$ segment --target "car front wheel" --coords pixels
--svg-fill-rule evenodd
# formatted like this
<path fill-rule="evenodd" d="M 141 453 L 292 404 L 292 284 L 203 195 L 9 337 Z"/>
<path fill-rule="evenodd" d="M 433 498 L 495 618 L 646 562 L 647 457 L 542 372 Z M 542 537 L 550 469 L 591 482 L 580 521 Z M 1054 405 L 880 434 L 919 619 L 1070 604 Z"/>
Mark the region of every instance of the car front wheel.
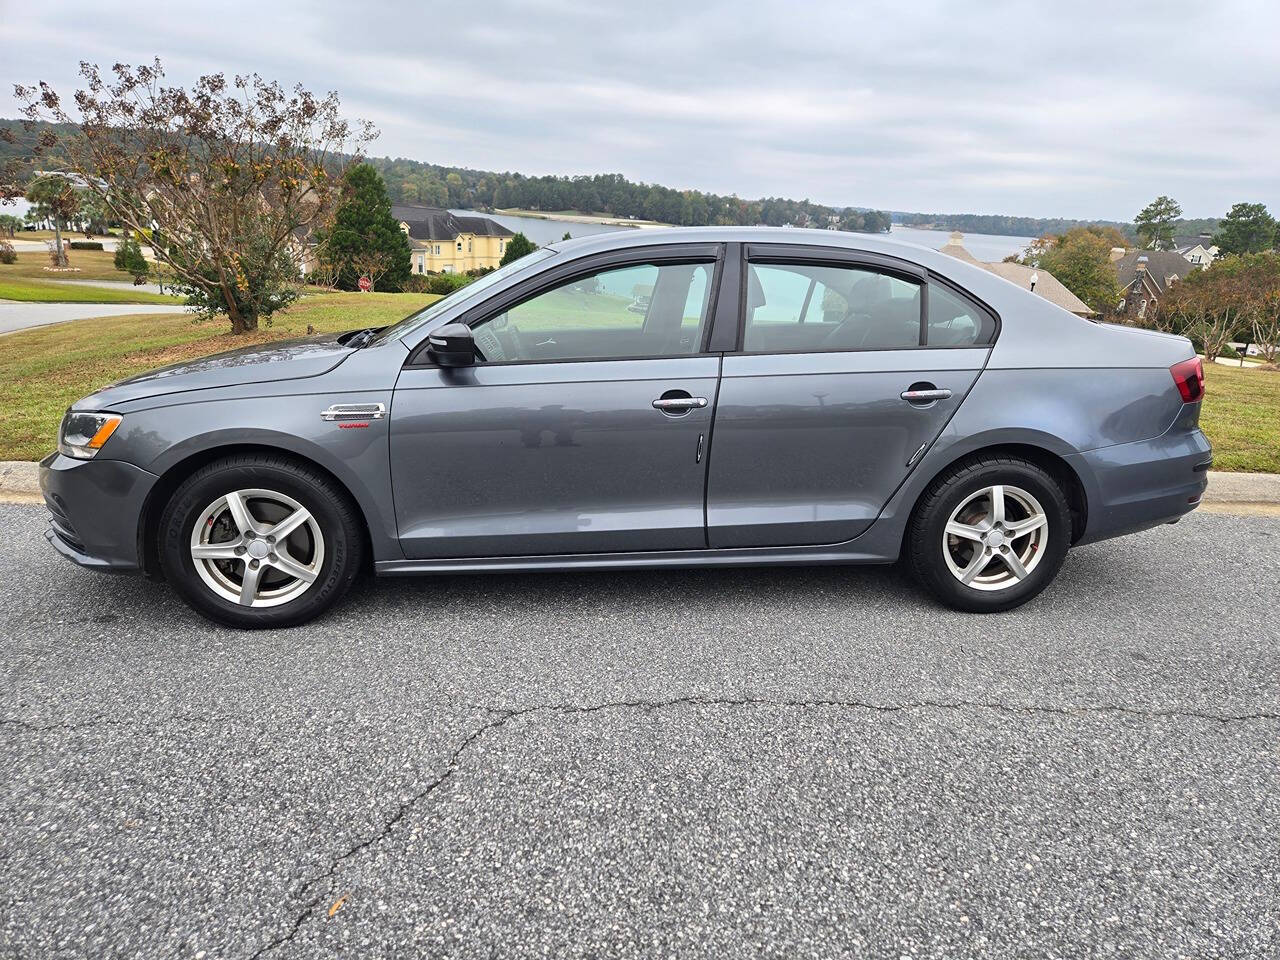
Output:
<path fill-rule="evenodd" d="M 975 612 L 995 612 L 1013 608 L 1035 597 L 1057 574 L 1071 541 L 1071 517 L 1066 498 L 1057 481 L 1037 464 L 1015 457 L 974 457 L 933 482 L 920 501 L 908 527 L 906 548 L 908 565 L 919 582 L 942 602 L 957 609 Z"/>
<path fill-rule="evenodd" d="M 160 520 L 159 556 L 165 577 L 192 607 L 209 618 L 235 627 L 256 628 L 293 626 L 314 618 L 345 594 L 360 569 L 364 544 L 354 506 L 331 480 L 306 465 L 282 457 L 247 455 L 220 460 L 200 468 L 174 492 Z"/>

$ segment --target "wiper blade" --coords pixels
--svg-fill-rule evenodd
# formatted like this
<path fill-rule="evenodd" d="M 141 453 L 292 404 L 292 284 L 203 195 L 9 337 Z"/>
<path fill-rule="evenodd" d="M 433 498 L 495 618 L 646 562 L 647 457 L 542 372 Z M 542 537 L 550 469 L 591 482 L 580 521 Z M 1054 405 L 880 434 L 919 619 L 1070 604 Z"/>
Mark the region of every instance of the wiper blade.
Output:
<path fill-rule="evenodd" d="M 352 335 L 346 340 L 344 345 L 348 346 L 354 349 L 359 349 L 367 345 L 371 338 L 382 328 L 380 327 L 370 327 L 361 330 Z"/>

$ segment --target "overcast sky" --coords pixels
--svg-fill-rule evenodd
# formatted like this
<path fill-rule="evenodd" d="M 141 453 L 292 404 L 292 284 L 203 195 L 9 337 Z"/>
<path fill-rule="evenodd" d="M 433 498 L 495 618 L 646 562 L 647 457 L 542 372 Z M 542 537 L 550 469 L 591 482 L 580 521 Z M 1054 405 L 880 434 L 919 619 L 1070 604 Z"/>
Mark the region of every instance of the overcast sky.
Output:
<path fill-rule="evenodd" d="M 383 133 L 370 152 L 475 168 L 561 174 L 620 172 L 633 179 L 750 197 L 773 195 L 908 211 L 997 213 L 1128 220 L 1158 193 L 1173 195 L 1188 216 L 1220 215 L 1235 201 L 1259 201 L 1280 213 L 1280 2 L 1117 3 L 915 2 L 680 2 L 428 3 L 92 3 L 0 0 L 0 115 L 16 115 L 11 84 L 48 80 L 60 91 L 74 90 L 78 61 L 138 63 L 160 56 L 172 81 L 184 83 L 207 71 L 246 72 L 341 94 L 348 114 L 373 120 Z"/>

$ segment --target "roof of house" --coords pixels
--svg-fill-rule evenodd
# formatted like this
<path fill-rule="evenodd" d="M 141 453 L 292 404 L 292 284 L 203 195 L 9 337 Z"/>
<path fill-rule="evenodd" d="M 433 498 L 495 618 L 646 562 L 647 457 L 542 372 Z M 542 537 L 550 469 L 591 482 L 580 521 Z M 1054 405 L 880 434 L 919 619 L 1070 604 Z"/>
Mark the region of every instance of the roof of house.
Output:
<path fill-rule="evenodd" d="M 1035 277 L 1034 293 L 1078 316 L 1092 316 L 1095 312 L 1046 270 L 1011 262 L 987 263 L 977 260 L 963 245 L 963 235 L 956 231 L 939 251 L 963 261 L 983 268 L 1027 290 L 1032 290 L 1032 277 Z"/>
<path fill-rule="evenodd" d="M 455 214 L 447 209 L 407 204 L 392 204 L 392 215 L 398 220 L 408 225 L 409 236 L 413 239 L 425 241 L 452 240 L 464 233 L 483 236 L 512 237 L 514 233 L 488 217 Z"/>
<path fill-rule="evenodd" d="M 1175 250 L 1179 252 L 1199 246 L 1203 246 L 1208 252 L 1214 245 L 1211 237 L 1206 237 L 1187 235 L 1189 236 L 1175 236 L 1173 241 Z"/>
<path fill-rule="evenodd" d="M 1128 289 L 1138 277 L 1140 267 L 1145 266 L 1147 280 L 1157 294 L 1164 293 L 1171 278 L 1183 278 L 1197 268 L 1176 251 L 1139 250 L 1128 252 L 1126 256 L 1115 262 L 1119 283 L 1122 289 Z"/>

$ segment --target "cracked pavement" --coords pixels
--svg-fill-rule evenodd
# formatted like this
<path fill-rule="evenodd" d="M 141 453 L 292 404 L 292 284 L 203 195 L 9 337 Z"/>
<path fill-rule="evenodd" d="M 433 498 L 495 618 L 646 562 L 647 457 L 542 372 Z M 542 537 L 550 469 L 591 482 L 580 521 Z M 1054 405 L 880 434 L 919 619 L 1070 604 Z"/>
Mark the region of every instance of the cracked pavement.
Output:
<path fill-rule="evenodd" d="M 1055 587 L 1022 610 L 985 618 L 934 607 L 892 570 L 841 568 L 457 577 L 366 583 L 329 619 L 288 632 L 241 634 L 204 623 L 158 584 L 79 571 L 44 545 L 42 509 L 0 506 L 0 670 L 0 957 L 645 956 L 1271 956 L 1280 951 L 1280 725 L 1280 519 L 1195 514 L 1178 525 L 1072 551 Z"/>

